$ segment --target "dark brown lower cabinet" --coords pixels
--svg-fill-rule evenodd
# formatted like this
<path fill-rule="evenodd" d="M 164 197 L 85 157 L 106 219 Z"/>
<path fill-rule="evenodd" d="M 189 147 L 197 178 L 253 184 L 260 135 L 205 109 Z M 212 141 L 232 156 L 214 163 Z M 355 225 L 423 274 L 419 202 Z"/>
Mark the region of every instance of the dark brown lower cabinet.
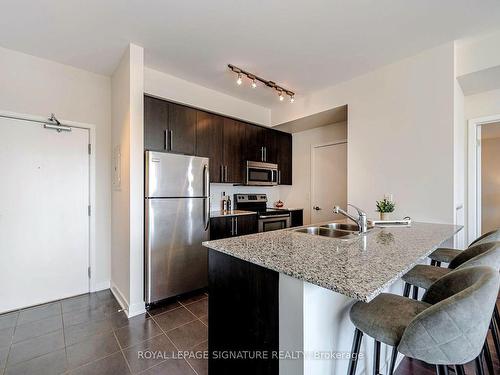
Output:
<path fill-rule="evenodd" d="M 258 228 L 257 215 L 239 215 L 241 216 L 215 217 L 210 219 L 210 239 L 213 240 L 249 234 L 256 233 Z"/>
<path fill-rule="evenodd" d="M 303 211 L 302 209 L 300 210 L 296 210 L 290 211 L 291 215 L 291 227 L 294 227 L 303 226 Z"/>
<path fill-rule="evenodd" d="M 279 273 L 216 251 L 209 249 L 208 259 L 209 287 L 209 320 L 208 349 L 210 354 L 208 364 L 208 372 L 212 375 L 277 375 L 279 371 L 278 353 L 279 347 Z M 260 357 L 255 357 L 255 353 L 259 353 Z M 253 354 L 245 357 L 245 353 Z"/>

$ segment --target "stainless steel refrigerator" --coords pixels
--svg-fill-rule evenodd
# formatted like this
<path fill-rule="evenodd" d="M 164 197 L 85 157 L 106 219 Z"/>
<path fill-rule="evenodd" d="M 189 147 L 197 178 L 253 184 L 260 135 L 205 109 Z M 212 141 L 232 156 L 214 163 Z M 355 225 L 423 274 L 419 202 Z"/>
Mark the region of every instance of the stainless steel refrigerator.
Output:
<path fill-rule="evenodd" d="M 145 299 L 147 304 L 207 286 L 207 250 L 202 246 L 202 242 L 209 239 L 209 214 L 210 210 L 209 189 L 209 158 L 146 151 L 145 208 Z"/>

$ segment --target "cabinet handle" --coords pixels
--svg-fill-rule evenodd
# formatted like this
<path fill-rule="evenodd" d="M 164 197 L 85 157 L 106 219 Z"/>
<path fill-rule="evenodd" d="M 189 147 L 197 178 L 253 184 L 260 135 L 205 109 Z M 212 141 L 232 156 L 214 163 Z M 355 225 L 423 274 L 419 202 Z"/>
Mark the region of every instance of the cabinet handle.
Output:
<path fill-rule="evenodd" d="M 235 232 L 237 236 L 238 234 L 238 217 L 235 217 Z"/>
<path fill-rule="evenodd" d="M 264 147 L 261 147 L 261 161 L 264 161 Z"/>
<path fill-rule="evenodd" d="M 234 217 L 231 217 L 231 231 L 230 233 L 232 237 L 234 234 Z"/>
<path fill-rule="evenodd" d="M 267 161 L 267 147 L 264 147 L 264 161 Z"/>
<path fill-rule="evenodd" d="M 221 182 L 224 182 L 224 166 L 222 165 L 220 165 L 220 176 Z"/>
<path fill-rule="evenodd" d="M 225 171 L 224 181 L 227 182 L 228 181 L 227 172 L 227 165 L 224 167 Z"/>
<path fill-rule="evenodd" d="M 281 184 L 281 170 L 278 170 L 278 184 Z"/>
<path fill-rule="evenodd" d="M 169 141 L 168 130 L 164 130 L 164 149 L 167 150 L 168 150 Z"/>
<path fill-rule="evenodd" d="M 170 136 L 169 135 L 170 147 L 170 151 L 172 151 L 173 147 L 173 130 L 169 130 Z"/>

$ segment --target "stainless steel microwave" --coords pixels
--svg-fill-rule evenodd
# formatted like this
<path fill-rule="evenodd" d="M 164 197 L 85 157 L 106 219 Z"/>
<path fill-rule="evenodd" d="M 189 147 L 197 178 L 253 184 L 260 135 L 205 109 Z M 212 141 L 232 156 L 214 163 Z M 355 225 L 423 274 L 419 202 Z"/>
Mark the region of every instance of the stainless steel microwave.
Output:
<path fill-rule="evenodd" d="M 257 186 L 270 186 L 277 185 L 278 175 L 278 165 L 276 164 L 261 162 L 247 161 L 246 170 L 246 185 Z"/>

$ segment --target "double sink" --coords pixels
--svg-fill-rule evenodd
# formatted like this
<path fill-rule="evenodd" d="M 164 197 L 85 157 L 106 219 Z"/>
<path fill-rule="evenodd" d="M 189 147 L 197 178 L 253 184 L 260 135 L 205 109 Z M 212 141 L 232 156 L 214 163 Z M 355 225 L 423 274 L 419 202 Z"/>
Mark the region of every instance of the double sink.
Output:
<path fill-rule="evenodd" d="M 323 225 L 319 226 L 312 226 L 298 229 L 294 230 L 295 232 L 321 236 L 326 237 L 342 239 L 346 239 L 355 238 L 360 235 L 359 229 L 357 224 L 333 223 Z M 368 233 L 373 227 L 372 225 L 368 227 Z"/>

